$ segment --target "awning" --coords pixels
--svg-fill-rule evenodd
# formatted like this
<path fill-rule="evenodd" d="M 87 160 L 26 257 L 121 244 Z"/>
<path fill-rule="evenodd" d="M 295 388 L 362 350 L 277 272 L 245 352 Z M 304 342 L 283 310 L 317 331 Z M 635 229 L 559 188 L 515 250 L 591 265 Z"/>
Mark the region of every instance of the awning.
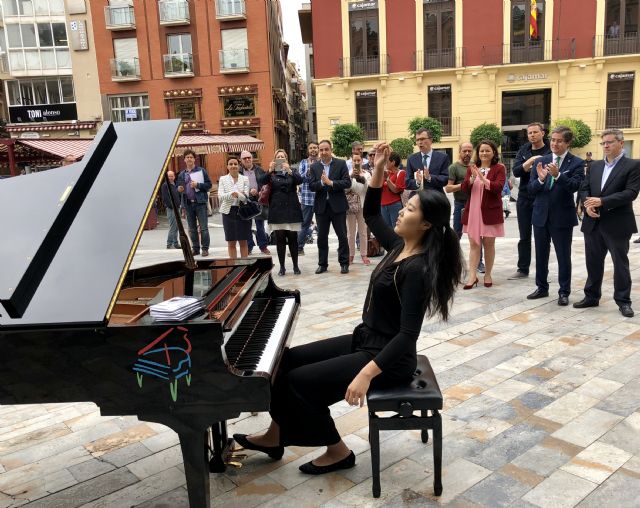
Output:
<path fill-rule="evenodd" d="M 80 122 L 72 123 L 73 122 L 61 123 L 63 122 L 53 124 L 34 122 L 29 124 L 8 124 L 5 129 L 9 132 L 56 131 L 76 130 L 95 129 L 96 127 L 96 122 Z"/>
<path fill-rule="evenodd" d="M 240 152 L 244 150 L 256 152 L 255 151 L 264 149 L 264 142 L 258 139 L 248 135 L 184 135 L 180 136 L 175 150 L 174 155 L 179 156 L 187 149 L 191 149 L 198 154 Z"/>
<path fill-rule="evenodd" d="M 84 156 L 89 147 L 92 143 L 93 139 L 56 140 L 33 139 L 20 139 L 15 142 L 56 156 L 57 157 L 64 158 L 69 155 L 73 156 L 77 160 Z"/>

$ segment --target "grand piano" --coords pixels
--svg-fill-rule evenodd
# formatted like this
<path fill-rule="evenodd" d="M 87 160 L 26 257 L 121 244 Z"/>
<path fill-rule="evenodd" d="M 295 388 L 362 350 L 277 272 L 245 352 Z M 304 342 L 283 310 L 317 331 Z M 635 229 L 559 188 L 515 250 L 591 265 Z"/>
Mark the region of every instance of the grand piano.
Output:
<path fill-rule="evenodd" d="M 226 432 L 226 421 L 246 411 L 265 411 L 269 407 L 271 385 L 284 349 L 288 346 L 300 305 L 300 292 L 280 290 L 271 279 L 271 258 L 193 260 L 182 224 L 179 229 L 186 260 L 161 263 L 134 269 L 130 267 L 148 215 L 161 186 L 181 128 L 177 120 L 105 124 L 82 162 L 45 172 L 6 179 L 0 185 L 0 218 L 3 240 L 0 247 L 0 405 L 87 401 L 95 402 L 103 415 L 137 415 L 141 420 L 157 422 L 170 427 L 179 435 L 191 508 L 210 507 L 209 472 L 223 472 L 233 445 Z M 150 316 L 149 305 L 185 294 L 201 298 L 203 309 L 181 322 L 158 321 Z"/>

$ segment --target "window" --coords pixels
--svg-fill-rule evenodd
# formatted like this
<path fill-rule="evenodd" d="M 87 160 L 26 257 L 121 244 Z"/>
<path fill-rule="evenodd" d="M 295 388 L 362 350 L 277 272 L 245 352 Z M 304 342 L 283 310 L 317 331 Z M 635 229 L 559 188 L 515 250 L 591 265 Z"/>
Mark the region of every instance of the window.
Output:
<path fill-rule="evenodd" d="M 7 81 L 7 88 L 10 106 L 35 105 L 47 105 L 63 103 L 71 103 L 75 102 L 73 82 L 72 77 L 61 77 L 57 78 L 53 78 L 26 80 L 11 80 Z"/>
<path fill-rule="evenodd" d="M 451 94 L 451 85 L 447 84 L 448 85 L 433 85 L 428 87 L 428 116 L 429 116 L 438 120 L 443 124 L 443 135 L 448 136 L 452 136 L 452 117 Z"/>
<path fill-rule="evenodd" d="M 373 9 L 350 11 L 350 63 L 349 68 L 351 75 L 359 75 L 376 74 L 380 73 L 379 35 L 378 12 L 377 8 Z"/>
<path fill-rule="evenodd" d="M 8 23 L 6 29 L 10 48 L 9 59 L 11 71 L 17 71 L 32 70 L 37 71 L 63 69 L 71 69 L 71 64 L 65 23 Z"/>
<path fill-rule="evenodd" d="M 378 127 L 377 96 L 377 90 L 364 90 L 362 91 L 356 91 L 356 122 L 362 129 L 364 131 L 366 140 L 376 140 L 380 139 L 380 135 Z"/>
<path fill-rule="evenodd" d="M 140 77 L 140 71 L 138 59 L 138 51 L 137 40 L 134 36 L 133 38 L 121 38 L 113 40 L 114 54 L 114 61 L 112 67 L 112 76 L 122 78 L 129 79 L 136 76 Z"/>
<path fill-rule="evenodd" d="M 608 74 L 606 109 L 606 128 L 632 128 L 633 104 L 633 93 L 635 76 L 635 72 L 622 72 Z"/>
<path fill-rule="evenodd" d="M 111 112 L 111 120 L 115 122 L 133 121 L 150 120 L 149 102 L 148 95 L 143 94 L 141 95 L 110 96 L 109 101 Z"/>
<path fill-rule="evenodd" d="M 544 56 L 544 0 L 512 0 L 511 9 L 511 63 L 539 61 L 543 60 Z"/>
<path fill-rule="evenodd" d="M 221 70 L 237 69 L 247 69 L 249 65 L 248 58 L 248 50 L 247 31 L 245 27 L 238 29 L 227 29 L 221 30 L 222 45 L 221 58 Z"/>
<path fill-rule="evenodd" d="M 172 34 L 167 36 L 167 46 L 169 54 L 192 54 L 191 34 Z"/>
<path fill-rule="evenodd" d="M 455 54 L 455 6 L 453 0 L 449 0 L 431 1 L 425 0 L 424 7 L 424 69 L 456 67 Z"/>
<path fill-rule="evenodd" d="M 223 105 L 224 117 L 228 118 L 231 117 L 251 117 L 255 116 L 255 96 L 231 96 L 223 98 Z"/>
<path fill-rule="evenodd" d="M 199 116 L 198 99 L 191 98 L 187 99 L 170 100 L 170 118 L 178 118 L 184 121 L 190 120 L 193 121 L 199 121 Z"/>
<path fill-rule="evenodd" d="M 40 47 L 49 47 L 53 46 L 62 47 L 67 47 L 68 43 L 65 24 L 63 23 L 38 23 L 37 25 L 39 44 Z"/>
<path fill-rule="evenodd" d="M 604 49 L 605 55 L 627 54 L 640 52 L 640 38 L 638 30 L 640 23 L 640 0 L 606 0 L 605 15 L 605 36 Z"/>
<path fill-rule="evenodd" d="M 5 16 L 17 16 L 50 15 L 64 15 L 64 0 L 2 0 L 2 6 Z"/>

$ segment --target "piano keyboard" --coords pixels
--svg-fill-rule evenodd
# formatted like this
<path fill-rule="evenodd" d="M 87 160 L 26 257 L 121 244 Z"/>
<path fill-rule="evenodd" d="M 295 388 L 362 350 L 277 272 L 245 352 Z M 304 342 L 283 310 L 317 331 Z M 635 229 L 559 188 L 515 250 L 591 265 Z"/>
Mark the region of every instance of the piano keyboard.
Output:
<path fill-rule="evenodd" d="M 224 346 L 225 352 L 230 366 L 248 375 L 263 373 L 272 374 L 275 363 L 280 356 L 282 345 L 289 330 L 288 324 L 295 311 L 296 304 L 294 298 L 256 298 L 252 302 L 241 322 Z"/>

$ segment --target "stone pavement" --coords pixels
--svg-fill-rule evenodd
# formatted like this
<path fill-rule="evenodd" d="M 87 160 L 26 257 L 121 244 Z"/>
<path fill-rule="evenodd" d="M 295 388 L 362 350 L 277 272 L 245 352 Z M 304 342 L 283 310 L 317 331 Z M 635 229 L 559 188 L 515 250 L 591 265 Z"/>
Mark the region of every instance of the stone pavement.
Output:
<path fill-rule="evenodd" d="M 382 497 L 372 499 L 366 407 L 354 409 L 341 402 L 331 407 L 340 431 L 357 456 L 356 468 L 320 477 L 302 476 L 297 467 L 319 453 L 313 448 L 290 447 L 280 462 L 250 452 L 242 468 L 211 476 L 212 506 L 251 508 L 255 506 L 283 507 L 404 506 L 623 507 L 640 506 L 640 318 L 623 319 L 612 300 L 612 269 L 608 263 L 600 308 L 581 310 L 557 306 L 554 297 L 529 302 L 524 296 L 534 289 L 533 277 L 523 281 L 506 281 L 516 265 L 517 224 L 513 214 L 506 222 L 507 238 L 498 240 L 494 287 L 458 292 L 449 323 L 425 322 L 417 349 L 430 358 L 445 396 L 443 456 L 443 496 L 435 499 L 432 490 L 432 447 L 421 442 L 418 431 L 381 433 Z M 181 457 L 176 434 L 159 424 L 141 422 L 133 417 L 102 417 L 93 403 L 0 406 L 0 506 L 61 507 L 182 507 L 188 505 Z M 371 269 L 357 262 L 348 275 L 339 275 L 333 239 L 330 272 L 316 277 L 317 250 L 310 244 L 301 262 L 302 275 L 273 276 L 282 287 L 301 289 L 303 304 L 292 344 L 302 344 L 351 331 L 358 322 Z M 181 252 L 164 250 L 165 229 L 145 232 L 134 264 L 139 265 L 179 257 Z M 573 252 L 573 301 L 580 299 L 586 275 L 582 237 L 576 229 Z M 268 415 L 244 415 L 229 424 L 229 432 L 256 432 L 267 426 Z M 226 255 L 218 216 L 211 228 L 214 256 Z M 640 245 L 631 244 L 630 257 L 635 282 L 640 264 Z M 551 293 L 556 292 L 556 264 L 551 263 Z M 640 303 L 640 284 L 635 284 L 633 299 Z"/>

